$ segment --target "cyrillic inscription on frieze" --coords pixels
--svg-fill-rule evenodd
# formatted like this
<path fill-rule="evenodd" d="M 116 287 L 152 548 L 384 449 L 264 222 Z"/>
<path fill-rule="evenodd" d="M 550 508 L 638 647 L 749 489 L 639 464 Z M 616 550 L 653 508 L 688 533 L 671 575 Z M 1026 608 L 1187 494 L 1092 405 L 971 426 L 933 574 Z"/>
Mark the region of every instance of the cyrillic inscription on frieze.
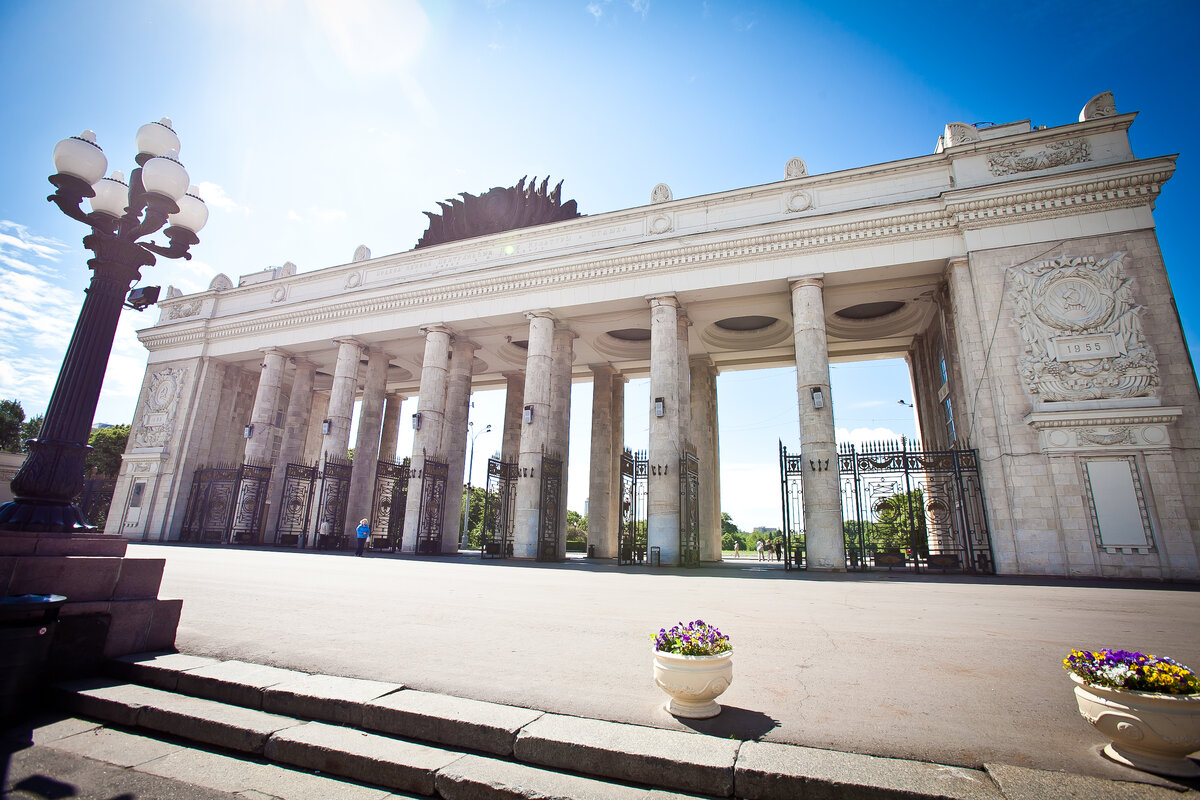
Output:
<path fill-rule="evenodd" d="M 1025 348 L 1019 366 L 1029 393 L 1041 401 L 1072 401 L 1153 396 L 1159 383 L 1156 357 L 1143 336 L 1139 306 L 1134 303 L 1130 281 L 1123 269 L 1124 252 L 1100 259 L 1089 257 L 1063 258 L 1012 268 L 1010 296 Z"/>

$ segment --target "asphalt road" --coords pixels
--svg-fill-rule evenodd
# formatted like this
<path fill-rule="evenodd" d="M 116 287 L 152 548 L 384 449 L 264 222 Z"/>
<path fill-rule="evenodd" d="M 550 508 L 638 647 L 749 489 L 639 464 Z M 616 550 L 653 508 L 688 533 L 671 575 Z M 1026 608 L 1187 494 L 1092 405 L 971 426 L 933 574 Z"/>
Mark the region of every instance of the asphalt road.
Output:
<path fill-rule="evenodd" d="M 621 568 L 612 563 L 579 561 L 549 565 L 461 557 L 427 558 L 134 544 L 130 556 L 168 559 L 161 596 L 185 599 L 176 647 L 184 652 L 330 674 L 401 682 L 413 688 L 602 719 L 974 767 L 993 762 L 1125 779 L 1131 773 L 1098 755 L 1105 740 L 1079 717 L 1062 659 L 1073 648 L 1118 647 L 1168 655 L 1200 669 L 1200 593 L 1196 586 L 896 574 L 828 575 L 793 573 L 747 558 L 700 570 Z M 734 683 L 719 701 L 726 710 L 714 720 L 683 723 L 661 709 L 665 697 L 652 683 L 650 635 L 661 627 L 699 618 L 718 626 L 734 643 Z"/>

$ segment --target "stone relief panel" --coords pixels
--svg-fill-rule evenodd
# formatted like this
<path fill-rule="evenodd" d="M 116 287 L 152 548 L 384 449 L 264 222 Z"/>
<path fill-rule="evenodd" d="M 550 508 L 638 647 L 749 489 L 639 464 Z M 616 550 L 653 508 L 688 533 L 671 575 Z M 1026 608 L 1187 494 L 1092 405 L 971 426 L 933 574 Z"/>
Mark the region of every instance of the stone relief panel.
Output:
<path fill-rule="evenodd" d="M 1082 122 L 1091 119 L 1113 116 L 1117 114 L 1114 97 L 1111 91 L 1105 91 L 1095 96 L 1084 106 L 1079 115 L 1078 121 Z"/>
<path fill-rule="evenodd" d="M 1130 281 L 1123 269 L 1124 252 L 1098 260 L 1091 257 L 1061 258 L 1011 269 L 1011 298 L 1024 347 L 1019 367 L 1028 392 L 1039 401 L 1074 401 L 1155 396 L 1159 381 L 1157 359 L 1143 336 L 1139 306 L 1134 303 Z"/>
<path fill-rule="evenodd" d="M 148 387 L 144 411 L 137 423 L 134 439 L 134 447 L 165 447 L 175 430 L 176 414 L 188 373 L 186 368 L 167 368 L 151 375 Z"/>
<path fill-rule="evenodd" d="M 171 307 L 167 315 L 169 319 L 181 319 L 197 315 L 201 311 L 201 300 L 195 300 Z"/>
<path fill-rule="evenodd" d="M 1091 149 L 1089 143 L 1084 138 L 1074 138 L 1051 143 L 1043 150 L 1029 153 L 1027 148 L 1007 150 L 990 155 L 988 159 L 989 169 L 992 175 L 999 176 L 1048 169 L 1072 164 L 1083 163 L 1091 160 Z"/>

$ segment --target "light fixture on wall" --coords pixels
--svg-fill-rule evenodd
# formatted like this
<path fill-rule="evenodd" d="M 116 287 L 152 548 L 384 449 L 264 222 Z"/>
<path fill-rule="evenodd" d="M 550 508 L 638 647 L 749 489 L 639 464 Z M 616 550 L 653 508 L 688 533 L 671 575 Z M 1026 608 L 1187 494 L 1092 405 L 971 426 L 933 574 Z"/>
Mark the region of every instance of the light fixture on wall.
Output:
<path fill-rule="evenodd" d="M 422 414 L 419 412 L 412 414 L 412 426 L 413 430 L 418 430 L 421 428 Z"/>
<path fill-rule="evenodd" d="M 331 420 L 327 418 L 322 421 L 321 426 L 321 430 L 323 435 L 329 435 L 331 431 L 332 425 Z"/>
<path fill-rule="evenodd" d="M 533 419 L 533 405 L 525 405 L 523 411 L 523 422 L 528 424 L 532 423 Z"/>
<path fill-rule="evenodd" d="M 822 389 L 819 387 L 813 387 L 811 391 L 813 406 L 816 410 L 824 407 L 824 398 Z"/>
<path fill-rule="evenodd" d="M 663 418 L 665 411 L 665 401 L 663 397 L 657 397 L 654 401 L 654 411 L 655 417 Z"/>
<path fill-rule="evenodd" d="M 252 423 L 245 426 L 244 431 L 244 439 L 252 439 L 254 430 L 254 426 Z"/>

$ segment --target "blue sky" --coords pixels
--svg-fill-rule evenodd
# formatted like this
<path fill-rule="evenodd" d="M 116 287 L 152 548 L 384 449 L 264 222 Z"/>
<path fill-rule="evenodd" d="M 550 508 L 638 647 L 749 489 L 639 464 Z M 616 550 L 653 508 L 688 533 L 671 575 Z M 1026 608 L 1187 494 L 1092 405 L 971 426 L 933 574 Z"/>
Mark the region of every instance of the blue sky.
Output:
<path fill-rule="evenodd" d="M 1190 91 L 1197 73 L 1195 2 L 1087 2 L 997 6 L 983 2 L 872 3 L 448 0 L 209 0 L 203 3 L 9 1 L 0 5 L 0 69 L 6 77 L 0 122 L 6 176 L 0 187 L 0 397 L 20 399 L 30 415 L 43 412 L 88 279 L 82 227 L 46 203 L 53 145 L 61 138 L 94 128 L 114 170 L 132 168 L 134 132 L 142 123 L 170 115 L 182 140 L 181 158 L 213 212 L 191 262 L 160 260 L 143 282 L 199 291 L 219 272 L 235 277 L 292 260 L 302 272 L 346 262 L 361 243 L 378 255 L 410 249 L 426 227 L 422 212 L 457 192 L 512 184 L 523 175 L 553 175 L 586 215 L 645 204 L 654 185 L 665 181 L 679 198 L 779 180 L 787 159 L 799 155 L 814 174 L 928 154 L 948 121 L 1069 124 L 1092 95 L 1112 89 L 1119 110 L 1141 112 L 1130 133 L 1137 156 L 1183 154 L 1154 214 L 1164 255 L 1193 353 L 1200 333 L 1199 283 L 1187 237 L 1195 215 L 1198 110 Z M 794 379 L 785 370 L 720 375 L 722 479 L 726 509 L 742 527 L 779 524 L 775 442 L 797 443 Z M 910 396 L 904 364 L 872 362 L 834 368 L 836 422 L 847 436 L 915 434 L 911 413 L 895 401 Z M 124 314 L 96 420 L 129 422 L 146 359 L 132 332 L 157 314 Z M 582 511 L 590 385 L 578 385 L 575 392 L 570 507 Z M 636 383 L 629 389 L 629 438 L 635 446 L 646 408 Z M 476 426 L 499 422 L 495 393 L 478 395 Z M 479 437 L 474 476 L 500 440 L 496 433 Z"/>

